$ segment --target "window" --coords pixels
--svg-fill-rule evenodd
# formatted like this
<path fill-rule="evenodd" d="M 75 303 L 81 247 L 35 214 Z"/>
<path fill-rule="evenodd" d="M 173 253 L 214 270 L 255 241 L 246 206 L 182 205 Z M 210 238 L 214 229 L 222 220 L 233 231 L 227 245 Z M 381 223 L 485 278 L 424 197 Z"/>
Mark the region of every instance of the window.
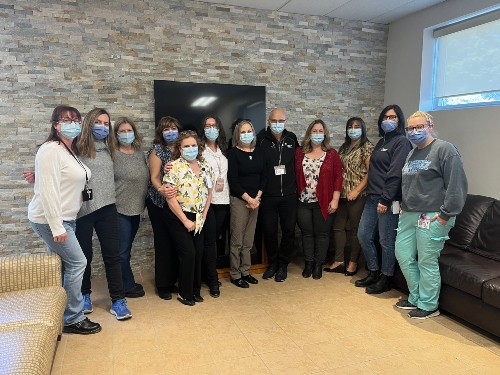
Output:
<path fill-rule="evenodd" d="M 433 30 L 434 40 L 435 40 L 432 96 L 432 106 L 434 110 L 489 105 L 500 105 L 500 11 L 498 10 Z"/>

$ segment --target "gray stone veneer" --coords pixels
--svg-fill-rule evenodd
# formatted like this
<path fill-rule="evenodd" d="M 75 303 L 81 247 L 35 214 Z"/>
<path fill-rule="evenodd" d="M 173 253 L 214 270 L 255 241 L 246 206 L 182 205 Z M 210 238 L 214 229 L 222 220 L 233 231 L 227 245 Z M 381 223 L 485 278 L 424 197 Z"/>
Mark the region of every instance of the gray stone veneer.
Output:
<path fill-rule="evenodd" d="M 149 148 L 154 130 L 153 80 L 158 79 L 198 82 L 214 82 L 267 86 L 267 108 L 282 107 L 287 110 L 290 128 L 300 139 L 311 120 L 321 118 L 327 123 L 332 134 L 332 143 L 338 148 L 343 137 L 345 122 L 349 116 L 361 115 L 370 127 L 371 139 L 376 140 L 373 128 L 383 103 L 388 26 L 362 22 L 210 4 L 204 2 L 163 0 L 142 1 L 46 0 L 40 1 L 0 0 L 0 255 L 39 251 L 45 251 L 43 243 L 34 235 L 27 221 L 27 207 L 32 195 L 32 188 L 22 179 L 21 170 L 32 169 L 37 146 L 48 134 L 50 114 L 56 105 L 67 104 L 77 107 L 83 114 L 97 106 L 107 108 L 113 117 L 125 115 L 135 119 L 145 139 L 144 149 Z M 153 269 L 154 254 L 150 224 L 145 212 L 133 249 L 132 266 Z M 93 267 L 94 274 L 103 275 L 102 257 L 96 240 Z"/>

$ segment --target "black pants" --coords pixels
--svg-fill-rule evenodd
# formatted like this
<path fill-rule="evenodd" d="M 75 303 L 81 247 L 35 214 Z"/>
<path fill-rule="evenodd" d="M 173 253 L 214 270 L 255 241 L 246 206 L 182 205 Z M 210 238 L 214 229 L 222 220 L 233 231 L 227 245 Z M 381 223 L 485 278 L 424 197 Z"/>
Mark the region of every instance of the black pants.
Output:
<path fill-rule="evenodd" d="M 93 212 L 78 219 L 75 233 L 84 254 L 87 259 L 87 265 L 84 273 L 81 290 L 83 294 L 91 294 L 91 264 L 93 256 L 92 240 L 94 228 L 99 240 L 110 296 L 113 302 L 118 300 L 124 298 L 124 293 L 119 252 L 119 232 L 118 215 L 115 203 L 103 207 Z"/>
<path fill-rule="evenodd" d="M 193 300 L 193 295 L 199 295 L 201 288 L 201 268 L 204 244 L 203 232 L 194 235 L 194 231 L 188 232 L 184 225 L 170 209 L 168 204 L 164 204 L 164 211 L 165 219 L 173 242 L 179 257 L 179 293 L 182 298 L 189 300 Z M 196 221 L 196 214 L 187 212 L 184 212 L 187 218 L 192 221 Z"/>
<path fill-rule="evenodd" d="M 297 216 L 299 228 L 301 229 L 304 254 L 305 261 L 316 261 L 316 263 L 322 264 L 328 250 L 331 227 L 335 214 L 328 215 L 325 221 L 318 202 L 310 203 L 306 203 L 298 202 Z"/>
<path fill-rule="evenodd" d="M 154 238 L 155 260 L 155 284 L 157 288 L 164 288 L 173 286 L 177 282 L 179 265 L 179 259 L 177 255 L 169 232 L 165 220 L 163 209 L 155 205 L 151 199 L 147 196 L 146 203 L 148 213 L 153 231 Z"/>
<path fill-rule="evenodd" d="M 216 243 L 219 247 L 219 241 L 224 223 L 225 223 L 229 205 L 225 205 L 211 204 L 207 214 L 206 220 L 203 228 L 204 238 L 204 246 L 202 264 L 202 280 L 206 281 L 209 284 L 218 280 L 218 275 L 216 266 L 217 254 L 217 250 Z"/>
<path fill-rule="evenodd" d="M 294 249 L 295 229 L 297 218 L 297 196 L 294 194 L 281 197 L 274 197 L 266 196 L 262 198 L 262 202 L 258 212 L 261 219 L 264 241 L 269 261 L 269 264 L 275 264 L 279 266 L 287 266 L 290 261 L 290 256 Z M 280 224 L 282 236 L 280 245 L 278 245 L 278 218 Z"/>

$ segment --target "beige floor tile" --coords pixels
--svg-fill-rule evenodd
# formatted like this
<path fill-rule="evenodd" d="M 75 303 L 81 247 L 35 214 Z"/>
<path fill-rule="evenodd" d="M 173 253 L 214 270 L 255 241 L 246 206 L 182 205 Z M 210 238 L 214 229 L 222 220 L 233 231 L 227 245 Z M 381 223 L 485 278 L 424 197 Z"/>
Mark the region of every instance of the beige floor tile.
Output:
<path fill-rule="evenodd" d="M 213 364 L 212 358 L 203 341 L 193 341 L 186 338 L 176 342 L 171 342 L 170 345 L 162 345 L 160 349 L 166 368 L 168 372 L 178 370 L 211 364 Z"/>
<path fill-rule="evenodd" d="M 404 373 L 406 375 L 421 375 L 425 372 L 410 359 L 403 354 L 397 354 L 397 355 L 386 357 L 364 362 L 365 365 L 377 374 L 400 374 Z"/>
<path fill-rule="evenodd" d="M 123 330 L 115 330 L 113 334 L 113 352 L 114 356 L 123 354 L 143 351 L 147 348 L 157 348 L 158 344 L 155 330 L 150 326 L 139 331 Z"/>
<path fill-rule="evenodd" d="M 114 357 L 114 363 L 113 367 L 114 371 L 114 375 L 130 375 L 134 374 L 141 375 L 149 375 L 166 374 L 166 370 L 163 359 L 158 349 L 159 348 L 152 347 L 145 351 L 141 351 L 132 353 L 116 355 Z"/>
<path fill-rule="evenodd" d="M 69 335 L 63 334 L 65 335 L 62 335 L 61 339 L 57 344 L 56 352 L 55 357 L 53 363 L 53 367 L 58 367 L 62 366 L 63 361 L 67 342 L 68 338 Z"/>
<path fill-rule="evenodd" d="M 220 375 L 232 375 L 236 374 L 241 375 L 257 375 L 271 374 L 267 367 L 264 363 L 259 356 L 253 355 L 255 356 L 246 357 L 233 360 L 218 362 L 216 364 Z"/>
<path fill-rule="evenodd" d="M 269 352 L 281 350 L 284 348 L 292 348 L 297 346 L 284 331 L 280 328 L 276 328 L 274 329 L 267 329 L 254 331 L 246 333 L 245 332 L 245 336 L 258 354 L 268 353 Z"/>
<path fill-rule="evenodd" d="M 182 369 L 173 371 L 168 371 L 168 375 L 219 375 L 219 372 L 217 368 L 214 364 L 208 364 L 200 366 L 199 366 Z"/>
<path fill-rule="evenodd" d="M 376 374 L 363 363 L 359 363 L 359 364 L 348 365 L 346 366 L 330 370 L 325 370 L 322 375 L 372 375 Z"/>
<path fill-rule="evenodd" d="M 260 357 L 270 371 L 274 375 L 302 375 L 320 371 L 320 369 L 300 348 L 290 348 L 288 349 L 260 355 Z"/>
<path fill-rule="evenodd" d="M 361 335 L 359 336 L 343 337 L 338 339 L 339 342 L 354 353 L 359 358 L 364 361 L 366 361 L 389 356 L 394 354 L 395 350 L 388 342 L 382 340 L 378 337 L 371 335 Z"/>
<path fill-rule="evenodd" d="M 326 314 L 322 317 L 316 316 L 316 320 L 324 327 L 326 331 L 330 333 L 333 338 L 347 337 L 352 336 L 362 335 L 366 333 L 366 327 L 358 322 L 355 316 L 355 313 L 347 314 L 335 314 L 330 315 Z"/>
<path fill-rule="evenodd" d="M 234 315 L 232 315 L 235 323 L 243 333 L 247 333 L 252 332 L 258 330 L 275 329 L 279 329 L 280 327 L 264 310 L 260 309 L 260 311 L 254 311 L 256 312 Z"/>
<path fill-rule="evenodd" d="M 157 341 L 159 345 L 166 346 L 176 343 L 186 341 L 197 341 L 201 342 L 203 338 L 197 327 L 193 321 L 188 320 L 186 321 L 174 321 L 164 322 L 167 324 L 155 325 L 154 328 L 156 335 Z"/>
<path fill-rule="evenodd" d="M 194 306 L 190 307 L 185 307 L 190 310 L 191 316 L 194 320 L 199 321 L 215 319 L 224 319 L 230 317 L 227 312 L 223 304 L 219 301 L 215 302 L 209 303 L 198 303 Z"/>
<path fill-rule="evenodd" d="M 242 332 L 231 317 L 229 317 L 222 319 L 209 319 L 198 321 L 195 324 L 199 332 L 202 336 L 207 341 L 220 338 L 227 336 L 240 335 Z"/>
<path fill-rule="evenodd" d="M 331 340 L 331 341 L 308 344 L 301 347 L 301 348 L 308 356 L 308 357 L 322 369 L 329 369 L 346 366 L 348 364 L 352 364 L 361 363 L 362 360 L 355 356 L 353 352 L 345 347 L 338 340 Z"/>
<path fill-rule="evenodd" d="M 113 375 L 113 359 L 109 357 L 102 358 L 98 357 L 87 357 L 85 358 L 91 360 L 80 362 L 72 362 L 64 363 L 61 370 L 61 375 L 103 375 Z"/>
<path fill-rule="evenodd" d="M 297 306 L 287 304 L 277 307 L 268 308 L 264 307 L 264 309 L 267 313 L 278 325 L 282 327 L 286 325 L 297 324 L 302 324 L 305 322 L 314 322 L 313 317 L 307 312 L 302 310 Z"/>
<path fill-rule="evenodd" d="M 110 330 L 103 330 L 97 334 L 87 335 L 68 334 L 66 348 L 63 361 L 63 366 L 67 367 L 66 365 L 76 362 L 86 361 L 90 359 L 97 359 L 112 358 L 113 352 L 112 348 L 113 346 L 112 338 L 113 336 Z"/>
<path fill-rule="evenodd" d="M 250 356 L 255 354 L 254 349 L 243 334 L 234 334 L 232 335 L 228 335 L 218 338 L 205 339 L 205 343 L 212 358 L 216 362 Z"/>
<path fill-rule="evenodd" d="M 308 344 L 312 343 L 329 341 L 332 337 L 330 333 L 322 327 L 319 323 L 311 322 L 305 322 L 301 324 L 286 325 L 282 327 L 287 334 L 299 347 Z"/>
<path fill-rule="evenodd" d="M 455 357 L 455 355 L 436 347 L 432 347 L 406 353 L 405 356 L 409 358 L 425 371 L 429 373 L 438 375 L 441 374 L 451 374 L 456 372 L 463 371 L 471 367 L 465 364 Z"/>

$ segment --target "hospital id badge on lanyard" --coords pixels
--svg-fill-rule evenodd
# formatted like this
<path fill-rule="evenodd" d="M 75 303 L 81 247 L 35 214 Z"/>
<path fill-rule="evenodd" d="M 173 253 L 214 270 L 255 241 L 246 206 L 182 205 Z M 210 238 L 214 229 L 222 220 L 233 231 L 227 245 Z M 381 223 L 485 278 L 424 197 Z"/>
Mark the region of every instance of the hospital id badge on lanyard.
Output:
<path fill-rule="evenodd" d="M 418 222 L 417 224 L 419 228 L 425 229 L 429 229 L 430 227 L 430 220 L 425 214 L 421 214 L 418 220 Z"/>
<path fill-rule="evenodd" d="M 284 175 L 286 174 L 286 170 L 284 165 L 277 165 L 279 166 L 275 166 L 274 165 L 275 175 L 279 176 L 280 175 Z"/>

